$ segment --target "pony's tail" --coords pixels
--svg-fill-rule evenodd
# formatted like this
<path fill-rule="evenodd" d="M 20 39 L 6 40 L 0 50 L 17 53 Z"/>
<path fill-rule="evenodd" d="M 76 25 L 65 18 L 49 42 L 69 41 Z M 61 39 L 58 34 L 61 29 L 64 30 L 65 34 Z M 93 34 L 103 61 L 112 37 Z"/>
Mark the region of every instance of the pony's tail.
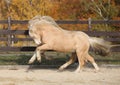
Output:
<path fill-rule="evenodd" d="M 90 47 L 91 46 L 93 51 L 97 54 L 104 56 L 108 55 L 110 53 L 110 49 L 111 47 L 110 42 L 105 41 L 105 40 L 100 38 L 90 37 L 89 39 L 90 43 Z"/>

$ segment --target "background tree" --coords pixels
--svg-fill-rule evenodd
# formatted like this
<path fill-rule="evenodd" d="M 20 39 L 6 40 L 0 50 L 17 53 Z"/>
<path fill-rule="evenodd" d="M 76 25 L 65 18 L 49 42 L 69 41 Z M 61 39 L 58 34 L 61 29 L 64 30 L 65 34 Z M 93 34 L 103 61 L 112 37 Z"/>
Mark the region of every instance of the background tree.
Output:
<path fill-rule="evenodd" d="M 86 10 L 94 14 L 95 17 L 97 17 L 97 19 L 103 19 L 105 20 L 114 19 L 112 18 L 118 16 L 119 12 L 120 11 L 116 5 L 115 1 L 113 0 L 88 0 L 88 2 L 85 1 L 87 0 L 83 0 L 84 5 L 85 3 Z"/>
<path fill-rule="evenodd" d="M 48 15 L 52 17 L 56 20 L 87 20 L 90 16 L 93 19 L 105 19 L 103 20 L 115 19 L 119 20 L 120 18 L 120 2 L 119 0 L 0 0 L 0 18 L 1 20 L 6 19 L 9 17 L 7 16 L 11 16 L 11 19 L 22 20 L 28 20 L 35 16 L 36 15 Z M 64 28 L 72 30 L 82 30 L 87 29 L 87 26 L 85 25 L 76 25 L 72 26 L 70 25 L 66 25 Z M 18 29 L 15 26 L 12 28 Z M 9 5 L 7 3 L 8 1 L 10 2 Z M 114 28 L 119 27 L 119 25 Z M 20 26 L 19 28 L 21 28 Z"/>

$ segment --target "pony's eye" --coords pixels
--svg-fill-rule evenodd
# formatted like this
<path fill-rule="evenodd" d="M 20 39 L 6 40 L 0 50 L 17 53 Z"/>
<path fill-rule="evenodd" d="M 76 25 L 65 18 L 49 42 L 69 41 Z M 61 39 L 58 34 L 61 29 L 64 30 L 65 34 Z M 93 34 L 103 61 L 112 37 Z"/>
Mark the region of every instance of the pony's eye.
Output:
<path fill-rule="evenodd" d="M 32 25 L 28 25 L 28 28 L 32 27 L 30 26 Z"/>
<path fill-rule="evenodd" d="M 29 29 L 32 28 L 33 25 L 29 25 L 28 27 Z"/>
<path fill-rule="evenodd" d="M 31 26 L 33 25 L 29 25 L 29 28 L 33 27 Z"/>

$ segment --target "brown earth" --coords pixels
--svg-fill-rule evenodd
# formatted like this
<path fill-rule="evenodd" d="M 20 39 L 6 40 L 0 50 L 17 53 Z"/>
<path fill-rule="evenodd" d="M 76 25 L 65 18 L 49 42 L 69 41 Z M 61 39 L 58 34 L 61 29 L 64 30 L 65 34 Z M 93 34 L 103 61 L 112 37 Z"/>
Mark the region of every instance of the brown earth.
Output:
<path fill-rule="evenodd" d="M 105 67 L 101 67 L 99 72 L 95 73 L 93 70 L 93 68 L 89 68 L 88 67 L 84 68 L 80 73 L 75 73 L 74 70 L 76 69 L 70 69 L 70 68 L 63 71 L 64 72 L 59 72 L 58 70 L 54 68 L 53 70 L 53 68 L 45 69 L 47 68 L 32 69 L 27 72 L 26 70 L 27 70 L 26 68 L 14 69 L 0 69 L 0 85 L 119 85 L 120 83 L 120 67 L 114 67 L 116 68 L 109 67 L 111 68 Z"/>

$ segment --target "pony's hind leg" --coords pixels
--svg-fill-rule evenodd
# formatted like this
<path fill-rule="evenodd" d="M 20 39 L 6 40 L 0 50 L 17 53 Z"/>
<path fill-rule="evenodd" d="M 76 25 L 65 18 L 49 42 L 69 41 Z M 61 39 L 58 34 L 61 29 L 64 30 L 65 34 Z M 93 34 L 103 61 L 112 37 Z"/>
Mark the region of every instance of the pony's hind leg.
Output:
<path fill-rule="evenodd" d="M 83 67 L 84 61 L 84 57 L 83 59 L 84 52 L 82 51 L 77 51 L 77 56 L 79 65 L 78 66 L 76 70 L 74 71 L 76 72 L 80 72 L 81 70 L 82 65 Z"/>
<path fill-rule="evenodd" d="M 95 61 L 93 57 L 88 54 L 87 53 L 86 59 L 91 62 L 97 72 L 99 69 L 99 68 Z"/>
<path fill-rule="evenodd" d="M 64 64 L 61 66 L 60 66 L 59 70 L 61 71 L 67 67 L 71 64 L 76 60 L 76 53 L 72 53 L 72 56 L 71 56 L 69 61 L 68 61 Z"/>

